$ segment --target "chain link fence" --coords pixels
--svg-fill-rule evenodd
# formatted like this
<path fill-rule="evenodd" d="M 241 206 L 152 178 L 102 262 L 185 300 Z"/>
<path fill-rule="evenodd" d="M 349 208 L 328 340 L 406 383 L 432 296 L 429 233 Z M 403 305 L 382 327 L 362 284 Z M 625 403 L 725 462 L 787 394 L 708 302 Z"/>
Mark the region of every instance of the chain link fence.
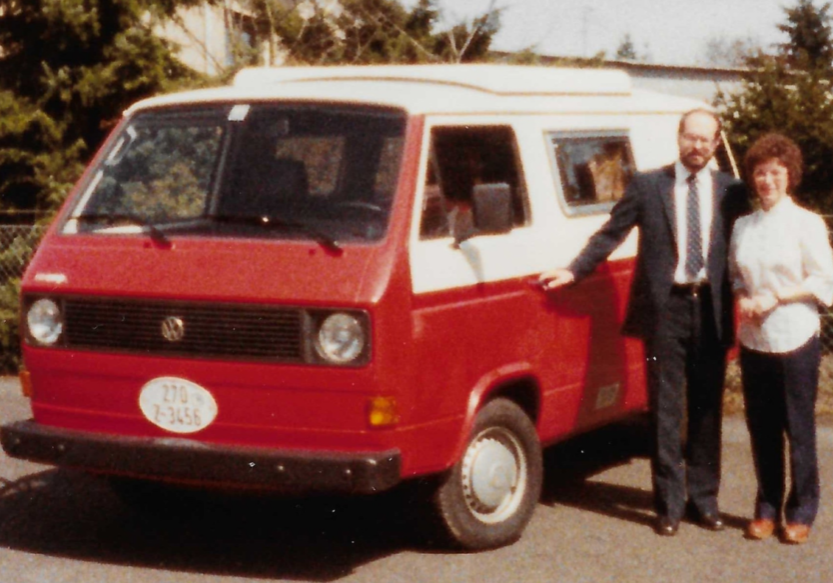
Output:
<path fill-rule="evenodd" d="M 24 270 L 46 228 L 42 226 L 20 225 L 0 225 L 0 284 L 5 284 L 10 280 L 22 276 Z"/>
<path fill-rule="evenodd" d="M 27 225 L 0 225 L 0 374 L 16 372 L 19 362 L 18 317 L 20 279 L 28 262 L 47 227 Z"/>

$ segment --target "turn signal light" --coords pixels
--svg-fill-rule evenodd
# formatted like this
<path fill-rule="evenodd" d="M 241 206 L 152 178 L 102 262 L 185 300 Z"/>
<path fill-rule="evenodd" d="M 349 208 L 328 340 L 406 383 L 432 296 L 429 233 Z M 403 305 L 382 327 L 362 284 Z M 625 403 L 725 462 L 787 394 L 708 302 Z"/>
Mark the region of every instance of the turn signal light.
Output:
<path fill-rule="evenodd" d="M 382 427 L 394 425 L 399 422 L 399 416 L 395 397 L 372 397 L 368 404 L 368 422 L 371 427 Z"/>
<path fill-rule="evenodd" d="M 31 376 L 28 370 L 22 369 L 19 372 L 19 379 L 22 393 L 24 397 L 31 398 L 33 394 Z"/>

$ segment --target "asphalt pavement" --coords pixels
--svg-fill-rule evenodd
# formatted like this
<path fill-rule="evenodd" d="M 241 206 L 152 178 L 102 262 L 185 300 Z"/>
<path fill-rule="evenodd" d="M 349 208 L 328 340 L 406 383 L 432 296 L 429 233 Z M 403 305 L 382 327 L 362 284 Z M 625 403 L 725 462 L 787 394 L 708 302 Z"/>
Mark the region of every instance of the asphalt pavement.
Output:
<path fill-rule="evenodd" d="M 755 488 L 746 429 L 741 417 L 728 417 L 724 426 L 724 465 L 720 503 L 729 528 L 716 534 L 684 522 L 676 538 L 660 538 L 652 532 L 650 469 L 639 431 L 629 428 L 599 432 L 547 450 L 544 494 L 528 529 L 515 545 L 478 553 L 456 553 L 436 544 L 414 519 L 420 505 L 408 488 L 373 497 L 351 498 L 308 497 L 295 499 L 211 495 L 203 499 L 198 513 L 184 518 L 179 512 L 138 514 L 121 503 L 104 480 L 79 472 L 28 463 L 0 455 L 0 583 L 124 582 L 145 583 L 284 581 L 523 583 L 550 582 L 773 582 L 830 583 L 833 579 L 833 426 L 823 422 L 818 431 L 822 479 L 822 508 L 808 544 L 790 547 L 774 539 L 758 542 L 743 539 L 743 528 L 751 513 Z M 0 423 L 29 417 L 29 411 L 15 378 L 0 378 Z"/>

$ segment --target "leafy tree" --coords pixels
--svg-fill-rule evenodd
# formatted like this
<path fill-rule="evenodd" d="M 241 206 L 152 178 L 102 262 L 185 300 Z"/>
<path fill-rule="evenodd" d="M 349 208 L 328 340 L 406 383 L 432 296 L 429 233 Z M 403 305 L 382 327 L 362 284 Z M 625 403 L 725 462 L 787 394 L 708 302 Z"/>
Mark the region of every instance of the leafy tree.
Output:
<path fill-rule="evenodd" d="M 20 283 L 19 277 L 0 284 L 0 374 L 8 374 L 16 371 L 20 363 L 20 355 L 18 302 Z"/>
<path fill-rule="evenodd" d="M 442 60 L 453 62 L 471 62 L 486 59 L 492 39 L 499 29 L 500 23 L 500 10 L 495 8 L 495 4 L 493 0 L 486 13 L 476 18 L 470 23 L 460 23 L 449 30 L 438 34 L 436 51 Z"/>
<path fill-rule="evenodd" d="M 302 0 L 290 4 L 276 0 L 248 0 L 247 8 L 256 16 L 258 35 L 268 43 L 268 64 L 288 63 L 318 65 L 337 64 L 412 63 L 439 62 L 468 62 L 487 59 L 492 38 L 499 28 L 500 10 L 491 5 L 487 12 L 469 22 L 461 22 L 446 30 L 439 30 L 442 14 L 435 0 L 421 0 L 408 12 L 397 0 Z"/>
<path fill-rule="evenodd" d="M 200 0 L 0 0 L 0 164 L 0 209 L 30 208 L 48 210 L 59 204 L 78 175 L 85 161 L 120 117 L 122 111 L 135 100 L 167 89 L 184 80 L 195 82 L 195 75 L 175 59 L 174 47 L 156 35 L 155 27 L 179 7 L 200 4 Z"/>
<path fill-rule="evenodd" d="M 767 132 L 776 131 L 791 137 L 800 145 L 805 158 L 805 171 L 803 181 L 795 195 L 803 203 L 824 212 L 833 212 L 833 165 L 829 164 L 833 156 L 833 103 L 829 92 L 833 71 L 831 60 L 833 53 L 833 40 L 830 33 L 829 2 L 817 7 L 808 0 L 799 0 L 797 7 L 785 8 L 787 24 L 780 26 L 789 36 L 789 42 L 779 46 L 774 54 L 766 54 L 760 51 L 746 60 L 750 70 L 739 93 L 718 95 L 717 104 L 721 111 L 735 152 L 742 157 L 756 139 Z"/>

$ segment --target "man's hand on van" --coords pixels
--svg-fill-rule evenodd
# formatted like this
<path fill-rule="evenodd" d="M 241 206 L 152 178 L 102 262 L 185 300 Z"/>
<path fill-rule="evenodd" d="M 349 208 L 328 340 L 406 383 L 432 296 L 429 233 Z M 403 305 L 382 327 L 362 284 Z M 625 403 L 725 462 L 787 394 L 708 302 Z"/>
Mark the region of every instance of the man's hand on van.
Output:
<path fill-rule="evenodd" d="M 550 290 L 555 289 L 574 283 L 575 279 L 575 275 L 570 270 L 563 268 L 558 268 L 543 273 L 539 276 L 538 281 L 543 290 Z"/>

